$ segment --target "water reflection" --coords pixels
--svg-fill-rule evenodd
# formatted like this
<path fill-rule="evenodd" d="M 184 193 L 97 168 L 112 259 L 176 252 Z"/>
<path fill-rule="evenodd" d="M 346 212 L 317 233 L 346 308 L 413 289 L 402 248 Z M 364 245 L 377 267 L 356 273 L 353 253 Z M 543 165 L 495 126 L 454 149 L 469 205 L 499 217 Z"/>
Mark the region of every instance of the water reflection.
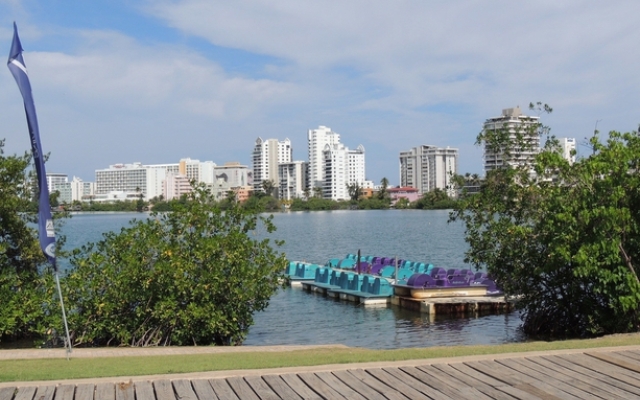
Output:
<path fill-rule="evenodd" d="M 516 313 L 508 314 L 457 318 L 433 317 L 394 306 L 360 306 L 297 288 L 289 288 L 281 291 L 275 296 L 266 311 L 256 314 L 255 324 L 250 330 L 244 345 L 330 344 L 342 344 L 352 347 L 361 347 L 375 349 L 391 349 L 398 348 L 485 344 L 498 344 L 525 340 L 516 330 L 520 323 Z"/>

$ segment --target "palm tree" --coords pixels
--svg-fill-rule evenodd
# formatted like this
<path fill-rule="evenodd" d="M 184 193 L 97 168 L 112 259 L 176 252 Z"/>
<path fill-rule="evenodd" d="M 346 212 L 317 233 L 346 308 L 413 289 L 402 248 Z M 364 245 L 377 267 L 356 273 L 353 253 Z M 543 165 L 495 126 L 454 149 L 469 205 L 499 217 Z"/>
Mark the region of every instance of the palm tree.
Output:
<path fill-rule="evenodd" d="M 378 197 L 380 200 L 384 200 L 387 196 L 387 191 L 389 183 L 388 179 L 385 177 L 383 177 L 380 182 L 381 186 L 379 191 L 378 193 Z"/>
<path fill-rule="evenodd" d="M 272 196 L 275 189 L 275 184 L 273 180 L 263 180 L 261 184 L 262 188 L 267 195 Z"/>
<path fill-rule="evenodd" d="M 314 197 L 322 198 L 322 188 L 318 186 L 313 187 Z"/>
<path fill-rule="evenodd" d="M 359 198 L 361 194 L 361 188 L 358 183 L 355 183 L 351 184 L 346 184 L 349 196 L 352 201 L 358 201 Z"/>
<path fill-rule="evenodd" d="M 303 191 L 303 194 L 305 198 L 306 201 L 308 201 L 310 196 L 310 188 L 306 187 L 305 188 Z"/>

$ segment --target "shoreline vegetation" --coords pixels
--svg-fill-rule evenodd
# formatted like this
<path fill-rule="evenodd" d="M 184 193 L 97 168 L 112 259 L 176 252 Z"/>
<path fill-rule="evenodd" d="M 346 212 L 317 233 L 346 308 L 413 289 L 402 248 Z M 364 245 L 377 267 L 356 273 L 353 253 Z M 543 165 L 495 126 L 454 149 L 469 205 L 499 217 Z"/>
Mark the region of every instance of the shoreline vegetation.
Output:
<path fill-rule="evenodd" d="M 425 193 L 418 201 L 410 202 L 404 198 L 399 199 L 394 205 L 388 197 L 381 198 L 375 197 L 361 197 L 356 200 L 343 200 L 339 201 L 314 197 L 310 197 L 306 199 L 280 200 L 270 195 L 258 192 L 239 205 L 243 208 L 261 212 L 304 211 L 353 210 L 394 209 L 453 209 L 459 200 L 450 197 L 443 191 L 438 189 Z M 150 211 L 162 212 L 171 210 L 174 206 L 186 203 L 186 198 L 177 199 L 166 201 L 160 198 L 153 198 L 149 202 L 137 200 L 117 201 L 110 203 L 101 203 L 91 202 L 87 203 L 75 202 L 71 204 L 59 204 L 54 202 L 54 211 L 83 212 L 137 212 Z M 236 202 L 228 197 L 217 202 L 218 206 L 223 210 L 231 207 Z"/>
<path fill-rule="evenodd" d="M 640 333 L 608 335 L 600 338 L 546 342 L 542 341 L 495 345 L 459 346 L 449 346 L 426 348 L 411 348 L 388 350 L 373 350 L 361 348 L 337 347 L 324 347 L 300 350 L 262 351 L 259 345 L 247 352 L 247 345 L 233 348 L 225 347 L 222 352 L 203 354 L 136 356 L 89 358 L 74 358 L 72 352 L 70 361 L 63 358 L 49 359 L 16 359 L 0 361 L 0 382 L 76 379 L 171 374 L 235 370 L 317 366 L 321 365 L 400 361 L 482 355 L 612 347 L 635 345 L 639 343 Z"/>

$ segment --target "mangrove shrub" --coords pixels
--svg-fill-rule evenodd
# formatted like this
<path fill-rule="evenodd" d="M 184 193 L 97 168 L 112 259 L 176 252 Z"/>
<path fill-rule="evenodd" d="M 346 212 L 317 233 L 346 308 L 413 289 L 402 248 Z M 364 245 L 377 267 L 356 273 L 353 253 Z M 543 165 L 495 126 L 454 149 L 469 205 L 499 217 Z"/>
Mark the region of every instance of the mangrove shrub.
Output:
<path fill-rule="evenodd" d="M 264 309 L 281 284 L 286 261 L 285 255 L 275 250 L 281 243 L 255 237 L 256 231 L 274 232 L 272 217 L 266 217 L 234 205 L 222 212 L 216 205 L 210 192 L 198 186 L 185 202 L 171 203 L 171 212 L 152 213 L 150 219 L 136 220 L 119 232 L 106 233 L 102 241 L 84 246 L 69 259 L 72 267 L 65 281 L 67 301 L 71 310 L 69 317 L 74 345 L 122 345 L 137 346 L 160 345 L 241 345 L 253 320 L 254 313 Z"/>

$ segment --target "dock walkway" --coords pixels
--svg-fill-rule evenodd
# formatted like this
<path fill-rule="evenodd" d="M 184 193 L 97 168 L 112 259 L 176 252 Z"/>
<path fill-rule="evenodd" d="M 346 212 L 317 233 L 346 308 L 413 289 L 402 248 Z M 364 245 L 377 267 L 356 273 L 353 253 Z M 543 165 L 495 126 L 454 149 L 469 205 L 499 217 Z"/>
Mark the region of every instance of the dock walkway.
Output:
<path fill-rule="evenodd" d="M 106 378 L 73 381 L 0 383 L 0 400 L 167 400 L 171 399 L 190 400 L 217 399 L 229 400 L 304 399 L 591 399 L 640 399 L 640 345 L 582 350 L 568 350 L 391 362 L 259 370 L 225 371 L 159 376 Z"/>

